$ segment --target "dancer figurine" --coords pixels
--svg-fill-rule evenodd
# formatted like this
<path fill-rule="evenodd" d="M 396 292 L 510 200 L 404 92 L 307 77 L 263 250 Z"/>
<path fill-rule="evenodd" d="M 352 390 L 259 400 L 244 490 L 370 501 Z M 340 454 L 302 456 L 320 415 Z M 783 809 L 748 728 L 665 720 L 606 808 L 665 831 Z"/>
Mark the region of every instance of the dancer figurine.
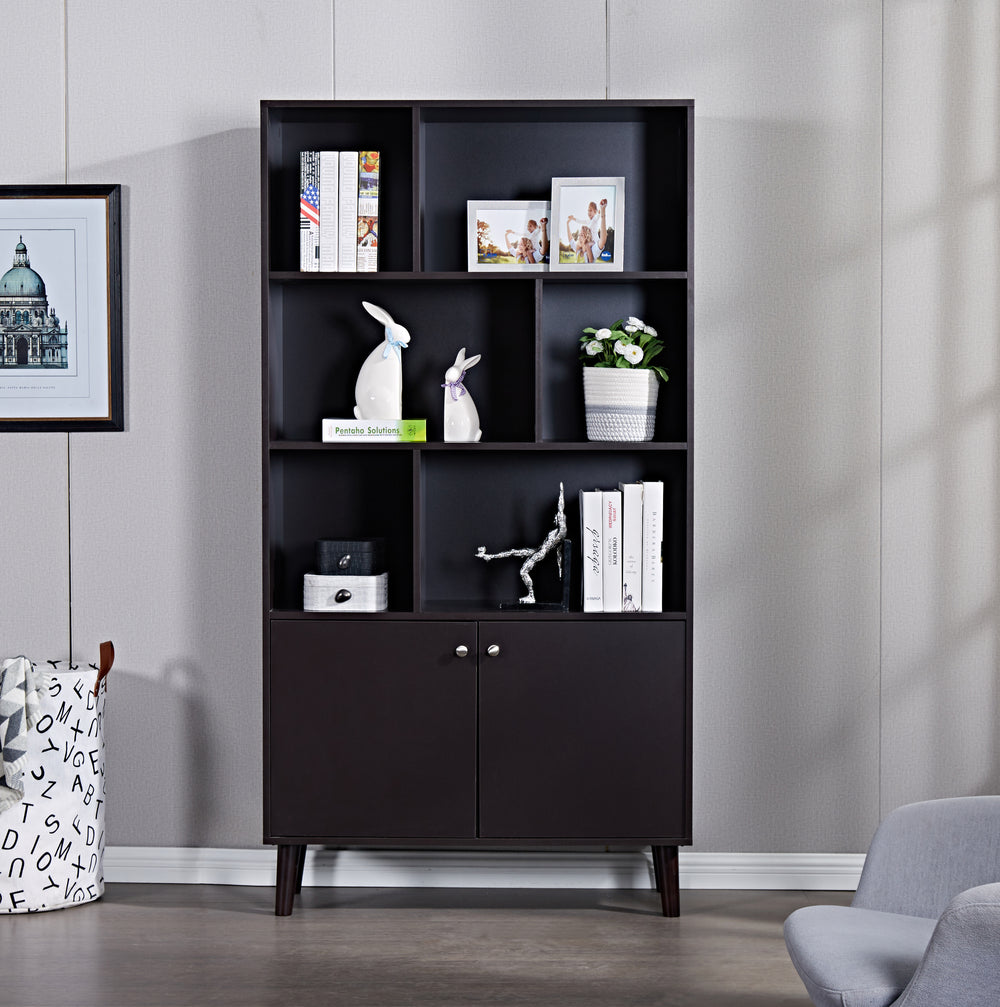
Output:
<path fill-rule="evenodd" d="M 560 579 L 563 575 L 562 550 L 557 548 L 567 537 L 567 529 L 565 513 L 563 484 L 560 483 L 555 525 L 538 548 L 534 549 L 530 548 L 512 549 L 494 554 L 488 554 L 484 545 L 477 548 L 476 557 L 488 561 L 513 557 L 527 557 L 520 570 L 521 578 L 527 589 L 527 594 L 519 599 L 520 604 L 530 605 L 535 604 L 534 589 L 530 571 L 555 548 Z"/>

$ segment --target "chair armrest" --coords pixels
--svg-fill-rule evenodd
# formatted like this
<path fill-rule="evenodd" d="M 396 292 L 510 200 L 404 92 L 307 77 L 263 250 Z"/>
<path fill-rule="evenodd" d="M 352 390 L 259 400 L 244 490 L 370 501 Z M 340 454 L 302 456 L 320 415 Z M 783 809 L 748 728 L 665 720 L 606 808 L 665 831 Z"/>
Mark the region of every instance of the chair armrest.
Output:
<path fill-rule="evenodd" d="M 1000 882 L 967 889 L 952 900 L 938 921 L 922 961 L 912 979 L 893 1007 L 970 1007 L 1000 1003 Z"/>

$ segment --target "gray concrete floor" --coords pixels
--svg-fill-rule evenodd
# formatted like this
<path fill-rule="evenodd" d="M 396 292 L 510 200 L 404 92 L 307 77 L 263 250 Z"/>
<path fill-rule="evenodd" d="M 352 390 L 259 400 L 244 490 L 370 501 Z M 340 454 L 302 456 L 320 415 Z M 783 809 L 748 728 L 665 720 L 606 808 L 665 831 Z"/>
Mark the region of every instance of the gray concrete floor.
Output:
<path fill-rule="evenodd" d="M 214 1005 L 358 1005 L 439 1007 L 513 1004 L 546 1007 L 626 1007 L 641 1005 L 808 1007 L 809 1001 L 785 951 L 781 923 L 794 908 L 811 903 L 848 904 L 852 893 L 716 891 L 681 891 L 681 918 L 663 919 L 655 891 L 304 889 L 291 917 L 274 917 L 272 889 L 218 886 L 109 884 L 100 902 L 64 910 L 0 918 L 4 972 L 0 985 L 1 1007 L 164 1007 Z"/>

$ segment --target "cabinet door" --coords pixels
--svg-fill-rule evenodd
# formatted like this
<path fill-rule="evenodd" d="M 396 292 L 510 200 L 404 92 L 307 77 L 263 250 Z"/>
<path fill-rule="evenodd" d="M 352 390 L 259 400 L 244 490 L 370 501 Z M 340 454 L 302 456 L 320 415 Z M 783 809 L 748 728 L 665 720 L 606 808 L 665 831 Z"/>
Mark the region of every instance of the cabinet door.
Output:
<path fill-rule="evenodd" d="M 632 840 L 684 840 L 690 829 L 687 808 L 687 698 L 685 694 L 685 634 L 683 622 L 602 620 L 591 622 L 482 623 L 480 627 L 480 835 L 485 838 Z M 487 656 L 491 644 L 500 648 L 496 657 Z"/>
<path fill-rule="evenodd" d="M 476 623 L 369 622 L 312 622 L 288 620 L 271 623 L 269 702 L 269 838 L 305 837 L 337 839 L 460 838 L 475 836 L 476 754 Z M 455 655 L 461 644 L 469 649 L 466 658 Z"/>

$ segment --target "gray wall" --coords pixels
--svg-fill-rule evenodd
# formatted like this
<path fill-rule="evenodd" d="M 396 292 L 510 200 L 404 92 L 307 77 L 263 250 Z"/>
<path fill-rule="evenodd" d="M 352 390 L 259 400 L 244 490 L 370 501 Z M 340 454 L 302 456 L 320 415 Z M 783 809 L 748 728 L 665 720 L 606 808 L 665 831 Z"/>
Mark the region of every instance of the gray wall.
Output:
<path fill-rule="evenodd" d="M 1 434 L 0 652 L 33 656 L 95 660 L 98 641 L 112 637 L 119 653 L 109 696 L 110 844 L 251 847 L 260 841 L 259 339 L 259 98 L 690 97 L 696 99 L 696 561 L 695 834 L 701 851 L 846 852 L 864 850 L 879 816 L 905 800 L 1000 789 L 996 732 L 1000 491 L 997 452 L 1000 303 L 997 298 L 1000 14 L 993 0 L 835 0 L 672 0 L 513 0 L 501 5 L 311 0 L 182 0 L 167 7 L 96 0 L 42 0 L 6 14 L 0 54 L 8 86 L 0 122 L 6 141 L 0 183 L 121 181 L 125 192 L 126 434 Z"/>

